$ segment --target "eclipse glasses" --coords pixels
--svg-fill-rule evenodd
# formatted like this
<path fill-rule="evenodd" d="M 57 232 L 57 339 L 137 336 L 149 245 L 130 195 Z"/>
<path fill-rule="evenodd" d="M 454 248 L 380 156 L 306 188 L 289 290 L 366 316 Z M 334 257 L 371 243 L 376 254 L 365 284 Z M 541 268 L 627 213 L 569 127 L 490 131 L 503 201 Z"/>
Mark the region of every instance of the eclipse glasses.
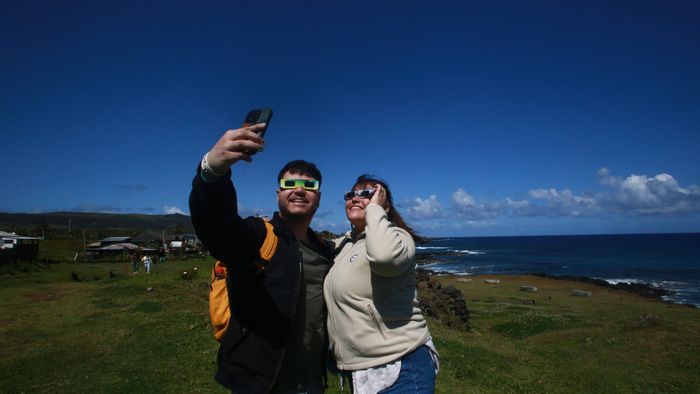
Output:
<path fill-rule="evenodd" d="M 300 187 L 305 190 L 309 190 L 314 191 L 318 190 L 320 185 L 318 180 L 296 179 L 280 179 L 280 189 L 295 189 Z"/>
<path fill-rule="evenodd" d="M 356 196 L 360 198 L 367 199 L 371 198 L 374 193 L 375 193 L 376 189 L 365 189 L 361 190 L 358 190 L 352 191 L 345 193 L 344 198 L 347 201 L 352 199 Z"/>

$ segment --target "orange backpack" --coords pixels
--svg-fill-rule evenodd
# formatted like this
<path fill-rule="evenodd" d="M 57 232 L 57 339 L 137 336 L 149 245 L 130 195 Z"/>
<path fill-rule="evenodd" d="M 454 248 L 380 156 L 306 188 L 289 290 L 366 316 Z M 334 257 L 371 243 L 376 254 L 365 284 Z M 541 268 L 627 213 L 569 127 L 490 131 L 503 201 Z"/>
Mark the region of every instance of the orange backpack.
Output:
<path fill-rule="evenodd" d="M 221 341 L 228 327 L 229 321 L 231 316 L 226 278 L 227 274 L 227 268 L 225 263 L 221 261 L 216 261 L 212 274 L 211 285 L 211 289 L 209 295 L 209 302 L 210 316 L 214 331 L 214 336 L 217 341 Z M 278 243 L 278 239 L 273 230 L 274 228 L 270 222 L 265 221 L 267 233 L 259 252 L 260 260 L 254 264 L 260 273 L 265 270 L 266 266 L 274 255 Z"/>

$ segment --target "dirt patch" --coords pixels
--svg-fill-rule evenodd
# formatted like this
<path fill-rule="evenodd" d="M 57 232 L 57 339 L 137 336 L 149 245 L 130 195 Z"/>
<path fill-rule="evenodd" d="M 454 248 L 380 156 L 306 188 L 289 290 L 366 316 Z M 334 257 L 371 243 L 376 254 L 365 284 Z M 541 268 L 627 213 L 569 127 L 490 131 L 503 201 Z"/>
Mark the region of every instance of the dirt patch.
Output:
<path fill-rule="evenodd" d="M 22 346 L 21 346 L 17 344 L 7 344 L 7 345 L 0 348 L 0 357 L 5 358 L 6 358 L 15 354 L 23 350 Z"/>
<path fill-rule="evenodd" d="M 34 303 L 37 302 L 44 302 L 51 301 L 62 298 L 64 296 L 61 292 L 54 289 L 45 289 L 40 291 L 35 291 L 27 293 L 23 296 L 26 301 Z"/>
<path fill-rule="evenodd" d="M 3 328 L 8 327 L 16 321 L 16 319 L 0 319 L 0 328 Z"/>

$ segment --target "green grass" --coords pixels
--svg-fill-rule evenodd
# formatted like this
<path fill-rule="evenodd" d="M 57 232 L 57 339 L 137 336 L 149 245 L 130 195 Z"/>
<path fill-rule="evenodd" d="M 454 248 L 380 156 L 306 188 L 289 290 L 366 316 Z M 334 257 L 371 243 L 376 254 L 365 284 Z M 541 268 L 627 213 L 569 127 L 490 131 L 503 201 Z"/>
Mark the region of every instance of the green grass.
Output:
<path fill-rule="evenodd" d="M 16 393 L 57 392 L 225 392 L 212 379 L 215 364 L 217 344 L 212 338 L 208 321 L 207 298 L 208 284 L 207 277 L 211 264 L 211 259 L 190 259 L 156 265 L 154 274 L 132 275 L 128 263 L 64 263 L 52 265 L 47 268 L 5 276 L 0 285 L 0 338 L 0 392 Z M 197 266 L 202 273 L 191 280 L 180 279 L 180 272 Z M 77 273 L 82 282 L 72 281 L 71 272 Z M 117 276 L 109 278 L 110 271 Z"/>
<path fill-rule="evenodd" d="M 431 321 L 430 327 L 441 355 L 444 368 L 438 376 L 438 392 L 445 393 L 582 393 L 681 393 L 700 392 L 700 310 L 641 298 L 630 294 L 581 284 L 530 277 L 501 276 L 499 285 L 484 284 L 483 278 L 475 277 L 472 283 L 453 283 L 451 278 L 443 278 L 444 284 L 452 283 L 463 291 L 471 312 L 472 332 L 465 333 L 449 330 Z M 570 297 L 571 288 L 584 288 L 593 292 L 593 298 Z M 524 293 L 517 290 L 523 284 L 535 285 L 541 290 L 537 293 Z"/>
<path fill-rule="evenodd" d="M 211 334 L 207 306 L 208 276 L 213 261 L 209 258 L 169 261 L 155 266 L 155 273 L 134 275 L 128 262 L 74 263 L 70 245 L 43 252 L 47 257 L 63 261 L 59 264 L 6 267 L 0 273 L 0 393 L 65 393 L 106 392 L 225 393 L 213 380 L 217 346 Z M 471 313 L 471 332 L 455 331 L 430 319 L 429 326 L 442 360 L 437 393 L 700 393 L 700 310 L 651 300 L 588 285 L 530 277 L 502 277 L 499 285 L 484 284 L 482 278 L 474 278 L 473 283 L 455 283 L 452 278 L 440 278 L 444 285 L 453 284 L 463 292 Z M 571 287 L 593 291 L 593 297 L 570 297 Z M 181 279 L 181 272 L 197 266 L 198 274 L 190 280 Z M 539 287 L 537 294 L 517 291 L 523 283 Z M 330 393 L 340 393 L 336 379 L 331 379 Z M 70 275 L 75 272 L 82 281 L 76 283 Z"/>

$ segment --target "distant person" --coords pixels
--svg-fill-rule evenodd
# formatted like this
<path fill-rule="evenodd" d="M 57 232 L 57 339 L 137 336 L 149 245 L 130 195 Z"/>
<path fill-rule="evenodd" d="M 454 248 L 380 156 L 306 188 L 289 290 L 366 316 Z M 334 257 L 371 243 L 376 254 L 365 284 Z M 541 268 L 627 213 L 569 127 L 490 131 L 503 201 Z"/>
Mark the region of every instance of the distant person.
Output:
<path fill-rule="evenodd" d="M 324 296 L 327 304 L 329 337 L 338 369 L 350 375 L 354 393 L 434 393 L 436 375 L 439 368 L 438 356 L 429 333 L 426 321 L 419 308 L 415 289 L 416 277 L 415 241 L 425 241 L 405 223 L 393 204 L 390 190 L 386 182 L 363 174 L 356 181 L 350 192 L 345 195 L 345 211 L 353 229 L 335 242 L 338 246 L 335 262 L 324 282 Z"/>
<path fill-rule="evenodd" d="M 150 256 L 145 254 L 142 260 L 146 273 L 150 273 L 151 269 L 151 265 L 152 261 Z"/>
<path fill-rule="evenodd" d="M 231 180 L 231 166 L 241 160 L 251 162 L 251 152 L 261 151 L 264 142 L 258 133 L 265 125 L 255 125 L 226 132 L 204 157 L 197 169 L 190 196 L 191 217 L 197 235 L 215 258 L 226 263 L 230 275 L 226 276 L 232 315 L 218 352 L 218 368 L 215 378 L 222 385 L 237 393 L 322 393 L 324 389 L 327 342 L 325 323 L 325 305 L 322 294 L 323 280 L 332 262 L 332 247 L 317 237 L 309 226 L 320 202 L 321 173 L 314 164 L 301 160 L 291 161 L 282 168 L 275 180 L 278 186 L 276 193 L 279 210 L 270 221 L 279 240 L 276 251 L 263 272 L 255 268 L 254 264 L 267 233 L 263 219 L 256 217 L 241 218 L 238 213 L 237 192 Z"/>
<path fill-rule="evenodd" d="M 131 261 L 133 274 L 138 274 L 139 271 L 140 261 L 138 254 L 133 252 L 129 254 L 130 260 Z"/>

